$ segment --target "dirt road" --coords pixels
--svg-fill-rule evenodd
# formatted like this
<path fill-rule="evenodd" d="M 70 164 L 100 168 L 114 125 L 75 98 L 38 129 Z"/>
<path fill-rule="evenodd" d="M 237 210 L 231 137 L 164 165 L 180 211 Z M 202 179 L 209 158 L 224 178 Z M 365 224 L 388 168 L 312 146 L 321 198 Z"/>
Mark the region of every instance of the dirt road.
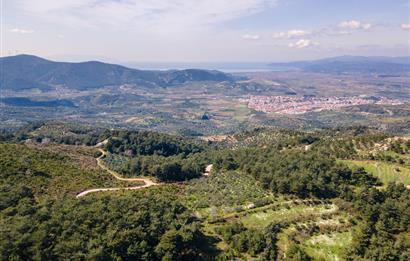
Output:
<path fill-rule="evenodd" d="M 89 189 L 82 192 L 76 195 L 76 199 L 92 193 L 109 191 L 130 190 L 136 190 L 154 186 L 160 184 L 155 182 L 149 178 L 144 177 L 136 178 L 125 178 L 121 176 L 121 175 L 114 171 L 109 169 L 103 162 L 103 158 L 107 156 L 107 152 L 100 148 L 100 147 L 108 142 L 108 139 L 102 142 L 98 143 L 95 147 L 102 153 L 97 159 L 97 164 L 100 168 L 104 170 L 110 174 L 116 179 L 122 181 L 133 182 L 137 181 L 144 182 L 144 185 L 135 186 L 133 187 L 123 187 L 105 188 L 101 188 Z M 211 173 L 213 165 L 211 164 L 206 166 L 205 172 L 202 175 L 207 176 Z"/>
<path fill-rule="evenodd" d="M 139 181 L 144 182 L 144 185 L 142 185 L 131 187 L 126 187 L 104 188 L 98 188 L 86 190 L 80 193 L 75 197 L 78 198 L 82 197 L 91 193 L 109 191 L 130 190 L 136 190 L 145 188 L 156 185 L 160 185 L 148 178 L 125 178 L 121 177 L 121 175 L 114 171 L 109 169 L 103 162 L 103 158 L 107 156 L 107 152 L 100 148 L 99 149 L 100 153 L 101 151 L 101 156 L 97 158 L 97 162 L 98 166 L 109 173 L 115 178 L 118 180 L 132 182 Z"/>

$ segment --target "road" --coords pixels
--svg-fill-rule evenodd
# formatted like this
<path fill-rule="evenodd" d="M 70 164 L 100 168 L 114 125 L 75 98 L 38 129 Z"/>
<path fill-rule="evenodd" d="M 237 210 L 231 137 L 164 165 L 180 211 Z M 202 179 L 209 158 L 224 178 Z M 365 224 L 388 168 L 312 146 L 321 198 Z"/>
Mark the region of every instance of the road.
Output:
<path fill-rule="evenodd" d="M 136 190 L 145 188 L 157 185 L 159 185 L 159 183 L 157 183 L 148 178 L 125 178 L 121 177 L 121 175 L 114 171 L 109 169 L 103 162 L 103 158 L 107 156 L 107 152 L 100 148 L 98 148 L 101 153 L 101 154 L 97 159 L 97 163 L 100 168 L 106 171 L 112 175 L 115 179 L 123 181 L 132 182 L 138 181 L 143 182 L 144 182 L 144 185 L 142 185 L 131 187 L 125 187 L 105 188 L 101 188 L 89 189 L 82 192 L 77 195 L 76 198 L 79 198 L 87 195 L 92 193 L 108 191 L 130 190 Z M 99 146 L 100 144 L 96 145 Z"/>
<path fill-rule="evenodd" d="M 107 156 L 107 152 L 100 148 L 100 147 L 108 142 L 108 139 L 102 142 L 98 143 L 95 147 L 102 153 L 97 159 L 97 164 L 100 168 L 104 170 L 110 174 L 116 179 L 122 181 L 133 182 L 137 181 L 144 182 L 144 185 L 135 186 L 131 187 L 123 187 L 103 188 L 99 188 L 89 189 L 82 192 L 76 195 L 76 199 L 82 197 L 92 193 L 109 191 L 130 190 L 136 190 L 145 188 L 161 184 L 155 182 L 149 178 L 144 177 L 138 178 L 125 178 L 121 176 L 121 175 L 114 171 L 109 169 L 103 162 L 103 158 Z M 206 176 L 210 175 L 213 165 L 208 164 L 203 175 Z"/>

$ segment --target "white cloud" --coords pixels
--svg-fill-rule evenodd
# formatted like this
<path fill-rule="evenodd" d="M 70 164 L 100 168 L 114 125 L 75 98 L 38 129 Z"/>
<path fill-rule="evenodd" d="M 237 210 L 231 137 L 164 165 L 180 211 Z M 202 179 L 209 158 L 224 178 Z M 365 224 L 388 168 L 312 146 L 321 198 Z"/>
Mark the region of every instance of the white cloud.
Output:
<path fill-rule="evenodd" d="M 372 26 L 373 25 L 369 23 L 365 23 L 355 20 L 350 20 L 348 21 L 344 21 L 340 23 L 339 24 L 339 28 L 345 29 L 349 29 L 353 30 L 358 29 L 362 29 L 367 30 L 371 28 Z"/>
<path fill-rule="evenodd" d="M 372 24 L 368 23 L 364 23 L 363 25 L 362 23 L 362 29 L 367 30 L 372 28 Z"/>
<path fill-rule="evenodd" d="M 303 37 L 309 35 L 310 33 L 306 31 L 302 30 L 290 30 L 292 31 L 288 31 L 288 37 L 291 38 Z"/>
<path fill-rule="evenodd" d="M 362 24 L 358 21 L 354 20 L 349 20 L 351 21 L 344 21 L 339 24 L 340 29 L 341 28 L 350 29 L 359 29 L 361 25 Z"/>
<path fill-rule="evenodd" d="M 259 35 L 251 34 L 245 34 L 241 36 L 243 39 L 250 40 L 259 40 L 260 38 L 260 36 Z"/>
<path fill-rule="evenodd" d="M 319 43 L 313 41 L 308 39 L 301 39 L 294 43 L 290 43 L 288 46 L 292 48 L 296 48 L 300 49 L 319 45 Z"/>
<path fill-rule="evenodd" d="M 307 36 L 311 34 L 310 32 L 303 30 L 290 30 L 286 32 L 282 32 L 276 33 L 273 35 L 273 37 L 279 39 L 285 39 L 302 38 Z"/>
<path fill-rule="evenodd" d="M 228 21 L 260 12 L 276 4 L 277 0 L 204 0 L 198 1 L 176 0 L 102 0 L 14 0 L 18 3 L 18 7 L 26 13 L 37 18 L 64 25 L 94 27 L 104 29 L 129 30 L 130 27 L 136 30 L 151 32 L 168 32 L 190 30 L 201 30 L 201 28 L 206 27 Z"/>
<path fill-rule="evenodd" d="M 24 29 L 18 28 L 14 28 L 10 30 L 9 31 L 13 33 L 25 34 L 29 34 L 34 33 L 34 30 Z"/>
<path fill-rule="evenodd" d="M 401 26 L 401 29 L 406 30 L 410 30 L 410 24 L 401 24 L 400 28 Z"/>

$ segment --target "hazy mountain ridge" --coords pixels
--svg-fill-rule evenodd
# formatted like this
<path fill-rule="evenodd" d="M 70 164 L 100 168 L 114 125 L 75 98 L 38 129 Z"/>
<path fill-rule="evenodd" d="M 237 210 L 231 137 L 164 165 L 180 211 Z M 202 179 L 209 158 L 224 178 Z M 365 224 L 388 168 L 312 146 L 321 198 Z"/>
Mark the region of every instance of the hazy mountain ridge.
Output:
<path fill-rule="evenodd" d="M 0 58 L 2 79 L 0 83 L 2 88 L 18 90 L 34 88 L 45 90 L 51 89 L 55 86 L 65 86 L 70 88 L 79 89 L 95 88 L 112 85 L 134 84 L 151 87 L 165 87 L 177 85 L 192 81 L 231 81 L 232 77 L 224 73 L 216 71 L 192 69 L 163 71 L 147 71 L 128 68 L 120 65 L 103 63 L 96 61 L 91 61 L 78 63 L 60 62 L 51 61 L 38 57 L 30 55 L 20 55 Z"/>
<path fill-rule="evenodd" d="M 282 67 L 291 68 L 308 72 L 325 73 L 365 73 L 388 74 L 397 74 L 410 72 L 410 57 L 385 57 L 381 56 L 376 57 L 354 56 L 341 56 L 337 57 L 334 57 L 317 60 L 307 61 L 297 61 L 285 63 L 271 63 L 270 66 L 275 67 Z"/>
<path fill-rule="evenodd" d="M 34 101 L 30 99 L 22 97 L 9 97 L 7 98 L 3 98 L 2 101 L 3 102 L 7 105 L 14 106 L 37 107 L 76 107 L 72 101 L 64 99 L 56 100 L 38 101 Z"/>

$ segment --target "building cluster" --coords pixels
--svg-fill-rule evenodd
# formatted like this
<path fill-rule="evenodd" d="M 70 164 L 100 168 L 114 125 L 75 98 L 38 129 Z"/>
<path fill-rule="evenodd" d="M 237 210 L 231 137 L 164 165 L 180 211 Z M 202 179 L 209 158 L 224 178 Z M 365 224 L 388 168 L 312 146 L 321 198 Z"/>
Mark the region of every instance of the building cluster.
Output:
<path fill-rule="evenodd" d="M 247 99 L 241 100 L 248 103 L 248 108 L 267 113 L 292 114 L 301 114 L 312 111 L 333 110 L 344 107 L 369 104 L 384 104 L 395 105 L 402 103 L 398 100 L 394 100 L 383 97 L 365 97 L 361 96 L 347 97 L 321 97 L 305 96 L 301 97 L 289 96 L 251 96 Z"/>

